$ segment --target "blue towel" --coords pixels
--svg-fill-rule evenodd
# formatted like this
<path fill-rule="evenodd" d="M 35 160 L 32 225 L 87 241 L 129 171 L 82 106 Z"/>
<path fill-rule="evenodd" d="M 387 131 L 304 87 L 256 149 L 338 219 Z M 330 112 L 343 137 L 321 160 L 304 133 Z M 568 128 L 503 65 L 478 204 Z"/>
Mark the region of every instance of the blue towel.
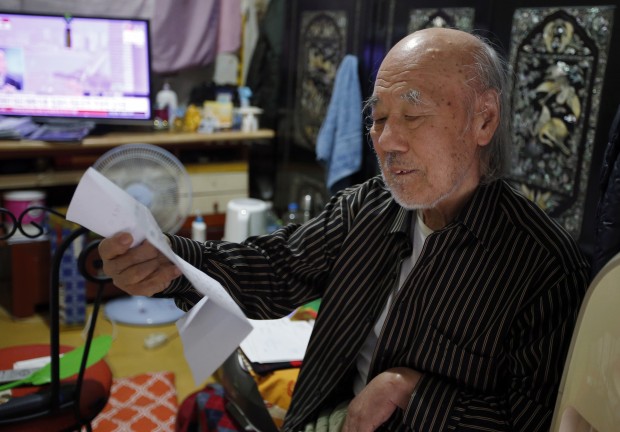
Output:
<path fill-rule="evenodd" d="M 331 98 L 326 115 L 317 138 L 316 151 L 317 159 L 326 169 L 327 178 L 326 182 L 329 190 L 338 181 L 359 171 L 361 167 L 363 143 L 362 121 L 362 99 L 358 71 L 358 59 L 352 55 L 346 55 L 339 66 L 337 71 Z"/>

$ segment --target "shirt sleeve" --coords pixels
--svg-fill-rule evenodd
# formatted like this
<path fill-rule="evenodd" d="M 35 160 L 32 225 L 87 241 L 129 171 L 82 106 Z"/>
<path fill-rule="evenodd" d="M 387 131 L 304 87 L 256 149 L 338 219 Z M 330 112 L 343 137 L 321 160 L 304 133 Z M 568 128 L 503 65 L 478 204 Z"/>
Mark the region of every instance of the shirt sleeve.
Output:
<path fill-rule="evenodd" d="M 420 379 L 402 419 L 412 430 L 429 432 L 450 430 L 469 431 L 545 431 L 549 429 L 559 386 L 575 322 L 588 281 L 588 271 L 584 268 L 567 275 L 549 289 L 544 290 L 517 315 L 506 343 L 506 391 L 498 394 L 482 394 L 437 376 L 426 374 Z M 439 417 L 437 413 L 450 413 Z"/>
<path fill-rule="evenodd" d="M 333 264 L 341 247 L 349 225 L 343 221 L 352 219 L 351 195 L 355 192 L 350 191 L 332 198 L 322 213 L 304 225 L 290 224 L 268 235 L 252 237 L 239 244 L 220 241 L 209 241 L 201 243 L 177 236 L 169 236 L 173 251 L 197 268 L 205 272 L 223 286 L 250 319 L 273 319 L 288 315 L 297 307 L 321 297 Z M 201 294 L 183 277 L 178 277 L 160 296 L 173 297 L 180 308 L 187 310 L 200 300 Z"/>

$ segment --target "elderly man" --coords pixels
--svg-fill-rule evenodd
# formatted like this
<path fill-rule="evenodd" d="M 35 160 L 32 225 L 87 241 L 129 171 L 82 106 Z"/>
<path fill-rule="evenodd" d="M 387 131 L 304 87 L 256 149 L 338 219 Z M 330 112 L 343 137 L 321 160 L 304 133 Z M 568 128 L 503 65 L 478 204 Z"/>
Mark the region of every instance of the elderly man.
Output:
<path fill-rule="evenodd" d="M 438 431 L 450 430 L 531 431 L 548 430 L 575 318 L 588 283 L 589 265 L 570 236 L 543 212 L 499 178 L 505 158 L 508 133 L 503 66 L 493 49 L 473 35 L 449 29 L 426 29 L 405 37 L 387 54 L 377 74 L 373 95 L 368 102 L 373 121 L 370 131 L 382 175 L 334 196 L 319 216 L 304 225 L 287 226 L 270 235 L 251 238 L 240 244 L 211 241 L 201 244 L 169 235 L 174 251 L 222 283 L 250 319 L 280 318 L 310 300 L 323 298 L 283 430 L 314 430 L 312 424 L 325 413 L 334 420 L 333 407 L 347 406 L 343 428 L 347 431 L 391 430 Z M 147 242 L 130 250 L 131 236 L 121 233 L 100 243 L 105 270 L 119 287 L 133 294 L 174 296 L 181 307 L 190 308 L 200 297 L 176 269 Z"/>

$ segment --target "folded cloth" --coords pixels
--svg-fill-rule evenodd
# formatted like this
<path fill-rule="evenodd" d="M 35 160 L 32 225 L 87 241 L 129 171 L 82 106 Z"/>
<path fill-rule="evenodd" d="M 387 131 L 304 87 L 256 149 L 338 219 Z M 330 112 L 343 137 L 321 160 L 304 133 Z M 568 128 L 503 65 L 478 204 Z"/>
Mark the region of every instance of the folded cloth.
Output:
<path fill-rule="evenodd" d="M 332 186 L 339 180 L 356 173 L 361 169 L 363 136 L 362 129 L 362 100 L 358 70 L 358 59 L 352 55 L 345 55 L 338 68 L 330 101 L 325 118 L 317 136 L 316 153 L 318 161 L 325 166 L 327 173 L 327 187 L 331 190 Z"/>
<path fill-rule="evenodd" d="M 282 427 L 286 413 L 289 409 L 295 384 L 298 378 L 299 370 L 298 368 L 291 369 L 277 370 L 271 373 L 259 375 L 250 371 L 257 385 L 258 390 L 273 421 L 278 429 Z"/>

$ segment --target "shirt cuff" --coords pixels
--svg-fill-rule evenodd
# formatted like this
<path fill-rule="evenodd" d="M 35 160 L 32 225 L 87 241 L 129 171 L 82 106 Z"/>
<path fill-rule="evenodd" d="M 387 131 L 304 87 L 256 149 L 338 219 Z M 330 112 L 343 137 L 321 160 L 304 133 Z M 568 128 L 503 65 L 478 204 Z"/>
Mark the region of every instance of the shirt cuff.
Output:
<path fill-rule="evenodd" d="M 436 413 L 454 413 L 454 409 L 457 402 L 457 391 L 455 387 L 444 380 L 439 379 L 425 373 L 418 382 L 404 415 L 404 423 L 410 426 L 412 430 L 416 430 L 429 432 L 438 431 L 445 431 L 450 424 L 457 420 L 450 415 L 446 416 L 438 417 Z"/>
<path fill-rule="evenodd" d="M 171 282 L 169 286 L 157 295 L 157 297 L 173 297 L 177 306 L 183 310 L 188 310 L 201 300 L 202 294 L 193 287 L 186 277 L 182 275 Z M 190 264 L 202 271 L 202 263 L 203 251 L 199 243 L 189 239 L 182 237 L 165 234 L 170 242 L 172 250 Z"/>

